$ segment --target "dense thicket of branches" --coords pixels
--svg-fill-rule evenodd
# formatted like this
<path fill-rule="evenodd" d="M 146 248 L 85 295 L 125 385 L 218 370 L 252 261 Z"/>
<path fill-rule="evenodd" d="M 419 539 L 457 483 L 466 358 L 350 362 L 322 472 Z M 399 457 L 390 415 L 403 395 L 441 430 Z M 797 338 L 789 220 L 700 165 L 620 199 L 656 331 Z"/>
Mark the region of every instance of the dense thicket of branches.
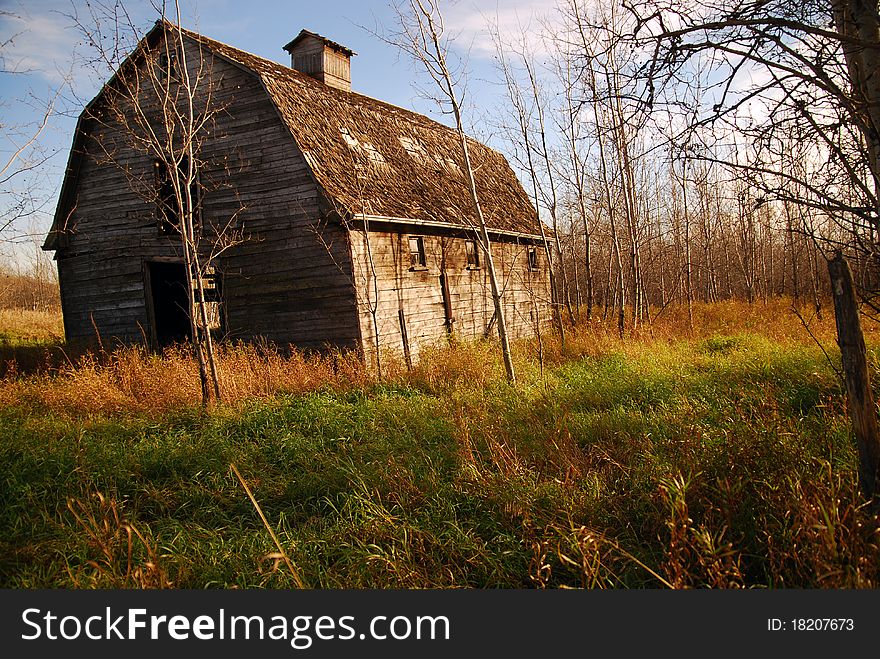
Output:
<path fill-rule="evenodd" d="M 542 46 L 529 50 L 526 40 L 495 35 L 499 66 L 506 89 L 508 116 L 500 123 L 509 149 L 542 213 L 559 238 L 555 248 L 558 305 L 573 308 L 573 318 L 614 317 L 621 330 L 650 320 L 652 308 L 737 297 L 751 301 L 783 294 L 819 307 L 826 288 L 825 256 L 839 248 L 850 255 L 863 296 L 870 301 L 876 289 L 880 131 L 880 83 L 874 77 L 879 61 L 876 3 L 811 0 L 803 3 L 708 0 L 616 1 L 599 6 L 583 0 L 560 0 L 557 13 L 544 25 Z"/>

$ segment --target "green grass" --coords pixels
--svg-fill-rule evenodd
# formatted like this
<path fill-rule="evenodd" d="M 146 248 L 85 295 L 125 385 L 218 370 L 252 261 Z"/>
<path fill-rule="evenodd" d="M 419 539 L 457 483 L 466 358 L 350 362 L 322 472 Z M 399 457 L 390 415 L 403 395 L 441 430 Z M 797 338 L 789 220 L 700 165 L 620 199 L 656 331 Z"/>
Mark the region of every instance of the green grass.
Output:
<path fill-rule="evenodd" d="M 748 334 L 647 344 L 568 361 L 547 369 L 543 380 L 531 363 L 516 387 L 494 378 L 486 387 L 462 378 L 443 388 L 414 379 L 347 391 L 322 391 L 256 400 L 203 414 L 193 408 L 151 417 L 111 413 L 85 418 L 51 413 L 24 402 L 0 408 L 0 587 L 291 587 L 294 582 L 229 465 L 238 466 L 305 582 L 312 587 L 648 587 L 753 586 L 770 587 L 877 586 L 880 573 L 878 522 L 859 507 L 855 457 L 840 386 L 818 349 Z"/>

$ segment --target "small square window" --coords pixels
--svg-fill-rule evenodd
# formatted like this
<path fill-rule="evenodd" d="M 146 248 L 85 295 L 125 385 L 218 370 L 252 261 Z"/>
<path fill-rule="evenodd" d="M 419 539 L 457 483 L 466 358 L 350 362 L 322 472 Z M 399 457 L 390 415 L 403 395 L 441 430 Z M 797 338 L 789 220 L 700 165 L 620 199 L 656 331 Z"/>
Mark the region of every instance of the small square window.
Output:
<path fill-rule="evenodd" d="M 426 261 L 423 236 L 410 236 L 408 240 L 410 255 L 410 263 L 412 268 L 422 268 L 426 267 Z"/>
<path fill-rule="evenodd" d="M 467 257 L 467 269 L 479 269 L 480 265 L 480 257 L 479 248 L 475 240 L 466 240 L 465 244 Z"/>
<path fill-rule="evenodd" d="M 529 247 L 527 252 L 528 260 L 528 265 L 529 269 L 535 271 L 539 269 L 537 247 Z"/>

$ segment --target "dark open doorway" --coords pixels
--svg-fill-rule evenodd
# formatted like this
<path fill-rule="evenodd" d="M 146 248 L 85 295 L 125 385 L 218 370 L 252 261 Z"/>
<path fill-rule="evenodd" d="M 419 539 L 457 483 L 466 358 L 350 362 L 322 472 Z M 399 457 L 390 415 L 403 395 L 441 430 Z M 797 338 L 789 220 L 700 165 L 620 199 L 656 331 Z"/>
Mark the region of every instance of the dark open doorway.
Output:
<path fill-rule="evenodd" d="M 191 337 L 191 329 L 188 311 L 189 305 L 187 290 L 188 277 L 184 265 L 177 262 L 147 262 L 150 289 L 153 323 L 153 335 L 157 345 L 161 348 L 176 342 L 188 341 Z"/>

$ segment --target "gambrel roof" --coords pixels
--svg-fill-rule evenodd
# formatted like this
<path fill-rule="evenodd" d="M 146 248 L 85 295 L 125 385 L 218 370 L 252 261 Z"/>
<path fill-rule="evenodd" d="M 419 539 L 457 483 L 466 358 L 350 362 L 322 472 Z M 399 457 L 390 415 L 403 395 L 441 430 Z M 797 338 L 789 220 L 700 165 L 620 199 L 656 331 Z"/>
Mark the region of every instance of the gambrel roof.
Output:
<path fill-rule="evenodd" d="M 306 160 L 314 178 L 329 202 L 343 214 L 362 215 L 421 223 L 473 227 L 477 224 L 464 174 L 458 132 L 417 113 L 353 92 L 336 89 L 293 69 L 184 29 L 184 36 L 200 44 L 205 50 L 246 70 L 258 77 Z M 540 233 L 536 211 L 504 156 L 469 137 L 469 148 L 481 205 L 488 226 L 496 232 L 536 235 Z M 77 142 L 76 138 L 54 224 L 44 249 L 55 249 L 54 236 L 69 212 L 70 180 L 76 170 Z M 162 29 L 178 28 L 160 20 L 145 38 L 145 42 Z"/>

